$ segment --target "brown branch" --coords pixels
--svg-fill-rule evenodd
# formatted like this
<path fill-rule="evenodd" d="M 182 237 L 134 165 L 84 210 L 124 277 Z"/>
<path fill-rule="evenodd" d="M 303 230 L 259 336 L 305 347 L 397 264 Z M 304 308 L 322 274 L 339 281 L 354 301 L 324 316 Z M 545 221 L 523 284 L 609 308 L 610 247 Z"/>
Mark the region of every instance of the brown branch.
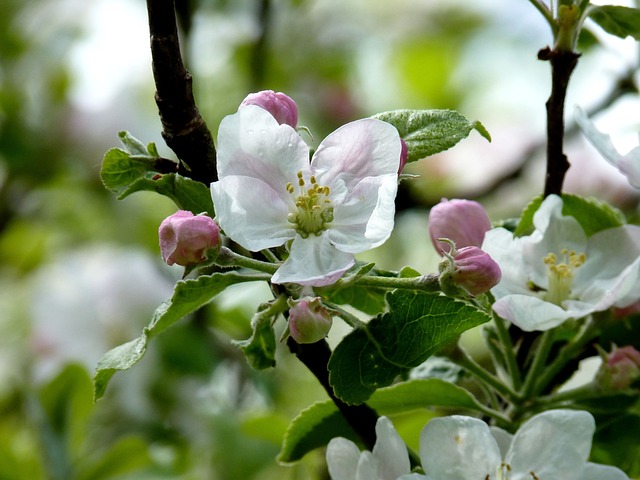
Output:
<path fill-rule="evenodd" d="M 162 135 L 167 144 L 176 154 L 182 163 L 180 173 L 207 185 L 217 179 L 215 149 L 212 136 L 195 103 L 192 87 L 192 77 L 184 66 L 180 50 L 174 5 L 174 0 L 147 0 L 153 70 L 156 89 L 155 97 L 163 128 Z"/>
<path fill-rule="evenodd" d="M 538 59 L 551 62 L 552 83 L 551 94 L 546 104 L 547 118 L 547 165 L 544 194 L 545 197 L 551 194 L 561 194 L 563 182 L 570 165 L 563 151 L 564 131 L 564 107 L 569 79 L 576 66 L 580 55 L 574 52 L 561 50 L 552 50 L 548 47 L 538 52 Z"/>
<path fill-rule="evenodd" d="M 360 437 L 368 450 L 372 450 L 376 441 L 375 427 L 378 416 L 374 410 L 365 404 L 357 405 L 348 405 L 335 396 L 333 389 L 329 383 L 329 377 L 328 364 L 331 352 L 327 342 L 323 340 L 312 344 L 299 344 L 289 337 L 287 344 L 289 348 L 298 358 L 315 376 L 324 388 L 331 399 L 353 429 Z"/>

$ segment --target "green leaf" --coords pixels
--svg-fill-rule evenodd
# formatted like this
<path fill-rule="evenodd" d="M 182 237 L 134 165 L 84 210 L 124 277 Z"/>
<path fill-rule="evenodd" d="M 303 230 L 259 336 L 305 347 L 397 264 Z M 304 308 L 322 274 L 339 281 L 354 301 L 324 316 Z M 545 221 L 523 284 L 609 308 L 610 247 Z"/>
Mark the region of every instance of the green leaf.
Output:
<path fill-rule="evenodd" d="M 431 293 L 398 290 L 387 294 L 386 300 L 390 311 L 377 316 L 364 327 L 356 329 L 344 338 L 334 351 L 329 362 L 330 382 L 337 397 L 349 404 L 358 404 L 367 400 L 377 389 L 391 384 L 396 377 L 419 365 L 465 331 L 490 320 L 487 314 L 470 305 L 452 298 Z"/>
<path fill-rule="evenodd" d="M 111 149 L 105 154 L 101 170 L 101 179 L 106 188 L 115 193 L 118 199 L 122 199 L 135 192 L 142 191 L 152 191 L 168 197 L 182 210 L 188 210 L 195 214 L 206 212 L 209 216 L 214 216 L 213 205 L 209 188 L 205 185 L 175 173 L 161 174 L 155 166 L 156 162 L 159 158 L 153 142 L 147 147 L 126 132 L 120 132 L 120 138 L 125 146 L 125 150 L 115 148 Z"/>
<path fill-rule="evenodd" d="M 624 214 L 607 203 L 592 197 L 587 198 L 569 194 L 563 194 L 563 215 L 573 216 L 580 224 L 584 230 L 586 235 L 590 236 L 600 231 L 610 228 L 618 227 L 624 225 L 626 221 Z M 517 228 L 514 233 L 517 236 L 528 235 L 534 230 L 533 219 L 535 213 L 541 205 L 543 199 L 540 195 L 532 201 L 524 210 Z"/>
<path fill-rule="evenodd" d="M 356 285 L 341 289 L 334 293 L 328 296 L 329 301 L 333 302 L 340 305 L 350 305 L 359 310 L 370 315 L 374 315 L 384 310 L 385 306 L 384 296 L 387 290 L 367 287 L 361 287 Z"/>
<path fill-rule="evenodd" d="M 259 370 L 270 368 L 275 366 L 276 340 L 273 325 L 274 316 L 263 315 L 259 312 L 254 315 L 252 322 L 253 333 L 248 340 L 232 342 L 242 350 L 252 368 Z"/>
<path fill-rule="evenodd" d="M 141 438 L 129 436 L 119 439 L 104 452 L 99 452 L 99 455 L 92 455 L 83 457 L 76 478 L 79 480 L 92 480 L 122 478 L 123 475 L 137 471 L 152 465 L 152 461 L 149 452 L 149 448 L 145 441 Z"/>
<path fill-rule="evenodd" d="M 636 40 L 640 40 L 640 9 L 611 5 L 605 5 L 603 6 L 594 6 L 589 9 L 588 16 L 591 18 L 608 33 L 623 38 L 630 36 Z"/>
<path fill-rule="evenodd" d="M 374 117 L 394 125 L 407 145 L 408 149 L 408 155 L 407 162 L 413 162 L 434 154 L 447 150 L 469 135 L 474 129 L 490 142 L 491 137 L 483 125 L 477 121 L 471 122 L 454 110 L 395 110 L 381 113 L 374 116 Z"/>
<path fill-rule="evenodd" d="M 224 273 L 215 273 L 211 275 L 203 275 L 195 279 L 180 281 L 176 284 L 172 297 L 160 305 L 154 313 L 150 323 L 143 331 L 142 335 L 136 339 L 108 351 L 99 361 L 94 378 L 94 396 L 96 400 L 103 396 L 110 379 L 117 371 L 126 370 L 130 368 L 141 359 L 146 351 L 148 343 L 153 336 L 157 335 L 187 315 L 195 311 L 211 301 L 217 294 L 234 284 L 255 281 L 264 280 L 264 276 L 260 274 L 244 274 L 233 271 Z"/>
<path fill-rule="evenodd" d="M 468 391 L 458 386 L 440 379 L 427 379 L 411 380 L 377 390 L 367 403 L 381 415 L 388 415 L 416 410 L 434 406 L 479 410 L 479 403 Z M 329 400 L 315 403 L 301 412 L 291 423 L 284 438 L 282 448 L 277 460 L 287 463 L 298 461 L 311 450 L 324 446 L 334 437 L 341 436 L 357 442 L 359 438 L 348 424 L 333 402 Z"/>

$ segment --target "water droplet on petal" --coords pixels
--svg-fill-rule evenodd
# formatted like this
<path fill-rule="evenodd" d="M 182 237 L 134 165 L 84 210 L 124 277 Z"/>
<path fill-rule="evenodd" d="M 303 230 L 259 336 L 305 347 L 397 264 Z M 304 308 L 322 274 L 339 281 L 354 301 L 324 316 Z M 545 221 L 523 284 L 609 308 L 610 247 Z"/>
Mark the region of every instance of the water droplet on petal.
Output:
<path fill-rule="evenodd" d="M 246 131 L 248 132 L 247 133 L 250 135 L 251 135 L 255 132 L 251 129 L 250 129 Z"/>
<path fill-rule="evenodd" d="M 266 134 L 266 130 L 264 129 L 262 129 L 260 133 L 263 135 Z"/>

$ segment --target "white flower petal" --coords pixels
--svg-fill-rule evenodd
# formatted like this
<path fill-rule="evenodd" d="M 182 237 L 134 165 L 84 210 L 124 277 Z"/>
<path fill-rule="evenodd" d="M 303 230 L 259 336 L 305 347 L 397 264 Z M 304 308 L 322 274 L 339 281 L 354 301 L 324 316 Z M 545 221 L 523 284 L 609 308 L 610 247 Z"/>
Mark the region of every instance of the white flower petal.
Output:
<path fill-rule="evenodd" d="M 272 283 L 297 283 L 302 285 L 321 286 L 328 285 L 335 282 L 339 277 L 355 263 L 353 255 L 337 249 L 331 244 L 327 230 L 320 237 L 312 235 L 305 239 L 296 234 L 291 247 L 289 257 L 277 271 L 272 278 Z"/>
<path fill-rule="evenodd" d="M 493 260 L 497 262 L 501 270 L 502 274 L 501 280 L 498 285 L 491 290 L 494 295 L 498 299 L 511 294 L 529 294 L 531 293 L 527 286 L 528 279 L 523 278 L 528 267 L 522 255 L 522 238 L 518 237 L 514 237 L 512 233 L 503 228 L 495 228 L 485 233 L 482 250 L 489 254 Z"/>
<path fill-rule="evenodd" d="M 554 327 L 575 316 L 576 318 L 581 317 L 589 313 L 588 310 L 584 315 L 580 312 L 576 311 L 570 312 L 556 305 L 542 300 L 535 296 L 516 294 L 506 296 L 494 303 L 493 308 L 501 317 L 512 322 L 524 331 L 544 331 Z"/>
<path fill-rule="evenodd" d="M 487 425 L 482 421 L 474 418 L 462 416 L 451 416 L 431 419 L 423 429 L 420 436 L 420 455 L 423 467 L 428 476 L 441 480 L 464 480 L 494 478 L 497 470 L 501 463 L 499 448 Z"/>
<path fill-rule="evenodd" d="M 513 435 L 506 431 L 498 427 L 490 426 L 490 431 L 492 435 L 496 441 L 500 451 L 502 458 L 505 458 L 513 440 Z"/>
<path fill-rule="evenodd" d="M 253 177 L 261 180 L 271 186 L 274 191 L 286 193 L 286 182 L 296 182 L 297 171 L 309 172 L 309 156 L 308 147 L 294 129 L 286 124 L 280 125 L 270 113 L 254 104 L 242 108 L 235 114 L 225 117 L 220 124 L 218 135 L 217 170 L 220 179 L 233 175 Z"/>
<path fill-rule="evenodd" d="M 357 446 L 351 441 L 341 437 L 336 437 L 331 440 L 327 447 L 326 456 L 329 472 L 332 480 L 355 480 L 359 460 L 361 455 Z"/>
<path fill-rule="evenodd" d="M 397 174 L 365 178 L 350 190 L 341 204 L 334 206 L 334 218 L 330 227 L 330 237 L 333 244 L 341 251 L 353 253 L 359 253 L 380 245 L 388 239 L 393 229 L 395 209 L 395 198 L 397 191 Z"/>
<path fill-rule="evenodd" d="M 391 421 L 386 417 L 381 417 L 377 420 L 375 429 L 377 439 L 372 452 L 374 457 L 378 462 L 379 478 L 382 480 L 395 480 L 402 475 L 411 472 L 409 457 L 407 449 L 404 442 L 395 429 Z"/>
<path fill-rule="evenodd" d="M 576 106 L 574 112 L 574 116 L 577 123 L 584 134 L 590 142 L 607 161 L 618 168 L 627 178 L 630 184 L 636 188 L 640 188 L 640 148 L 636 148 L 624 156 L 619 153 L 612 143 L 610 136 L 599 131 L 581 108 Z"/>
<path fill-rule="evenodd" d="M 629 480 L 629 477 L 621 470 L 612 466 L 602 465 L 591 463 L 587 463 L 578 478 L 581 480 Z"/>
<path fill-rule="evenodd" d="M 532 470 L 538 478 L 547 479 L 579 480 L 582 469 L 591 449 L 591 440 L 595 430 L 595 422 L 591 414 L 585 411 L 565 410 L 551 410 L 536 415 L 523 424 L 515 435 L 509 452 L 505 460 L 512 468 L 512 480 L 519 480 L 530 479 Z"/>
<path fill-rule="evenodd" d="M 365 451 L 361 453 L 358 463 L 355 480 L 376 480 L 380 478 L 378 472 L 378 465 L 377 461 L 369 451 Z"/>
<path fill-rule="evenodd" d="M 391 124 L 375 119 L 363 119 L 346 124 L 329 135 L 319 146 L 312 159 L 311 168 L 320 185 L 328 185 L 333 189 L 334 183 L 343 184 L 349 191 L 364 178 L 398 173 L 401 150 L 401 143 L 397 130 Z"/>
<path fill-rule="evenodd" d="M 212 196 L 216 212 L 216 218 L 220 226 L 228 236 L 248 250 L 255 251 L 281 245 L 295 236 L 295 232 L 287 221 L 288 207 L 279 195 L 267 184 L 256 178 L 237 176 L 227 176 L 211 185 Z"/>

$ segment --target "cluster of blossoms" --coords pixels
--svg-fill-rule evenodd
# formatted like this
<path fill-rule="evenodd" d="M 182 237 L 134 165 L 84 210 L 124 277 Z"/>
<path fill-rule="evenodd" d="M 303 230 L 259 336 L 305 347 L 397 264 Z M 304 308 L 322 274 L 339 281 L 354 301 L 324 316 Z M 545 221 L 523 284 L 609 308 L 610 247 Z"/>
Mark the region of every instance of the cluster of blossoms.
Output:
<path fill-rule="evenodd" d="M 550 410 L 531 417 L 514 435 L 496 427 L 490 427 L 484 422 L 475 418 L 455 415 L 430 420 L 420 433 L 420 457 L 424 473 L 412 473 L 407 448 L 387 417 L 380 417 L 376 425 L 377 440 L 372 452 L 360 452 L 357 446 L 349 440 L 339 437 L 332 439 L 328 446 L 326 456 L 330 474 L 333 480 L 354 480 L 361 479 L 394 480 L 538 480 L 552 479 L 573 480 L 629 480 L 619 468 L 587 462 L 595 429 L 595 423 L 591 414 L 583 411 L 563 410 Z"/>

